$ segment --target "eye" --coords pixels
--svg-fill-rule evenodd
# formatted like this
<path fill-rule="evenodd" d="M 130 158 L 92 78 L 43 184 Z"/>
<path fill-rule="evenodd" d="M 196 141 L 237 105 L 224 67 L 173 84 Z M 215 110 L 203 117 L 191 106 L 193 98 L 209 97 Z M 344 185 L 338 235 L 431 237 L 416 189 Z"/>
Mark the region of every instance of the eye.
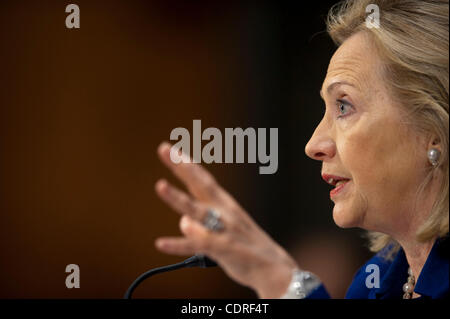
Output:
<path fill-rule="evenodd" d="M 339 99 L 335 102 L 337 102 L 337 106 L 338 110 L 339 113 L 338 118 L 340 118 L 344 117 L 348 115 L 352 108 L 352 105 L 346 101 L 341 99 Z"/>

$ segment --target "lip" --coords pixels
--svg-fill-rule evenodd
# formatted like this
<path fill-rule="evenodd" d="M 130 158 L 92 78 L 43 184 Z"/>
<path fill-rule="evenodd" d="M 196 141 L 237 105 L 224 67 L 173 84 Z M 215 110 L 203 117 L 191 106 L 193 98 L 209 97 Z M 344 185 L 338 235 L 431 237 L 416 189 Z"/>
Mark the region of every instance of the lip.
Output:
<path fill-rule="evenodd" d="M 330 197 L 333 197 L 342 192 L 343 190 L 350 180 L 349 178 L 344 177 L 335 175 L 327 174 L 322 174 L 322 178 L 329 184 L 335 186 L 337 182 L 341 181 L 345 181 L 344 182 L 330 191 Z"/>
<path fill-rule="evenodd" d="M 336 187 L 330 191 L 330 196 L 331 198 L 336 196 L 337 194 L 341 193 L 350 180 L 348 180 L 346 181 L 337 187 Z"/>

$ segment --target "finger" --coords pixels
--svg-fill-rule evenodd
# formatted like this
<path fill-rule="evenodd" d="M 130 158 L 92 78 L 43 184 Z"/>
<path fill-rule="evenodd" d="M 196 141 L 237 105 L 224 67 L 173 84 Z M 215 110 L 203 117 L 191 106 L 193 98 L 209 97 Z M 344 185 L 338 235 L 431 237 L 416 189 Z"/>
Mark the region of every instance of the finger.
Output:
<path fill-rule="evenodd" d="M 186 215 L 180 219 L 180 224 L 179 224 L 181 232 L 186 236 L 197 241 L 202 248 L 206 248 L 206 245 L 201 243 L 206 243 L 211 240 L 210 235 L 210 231 L 204 227 L 201 223 L 193 219 Z"/>
<path fill-rule="evenodd" d="M 155 186 L 155 190 L 162 200 L 167 203 L 170 207 L 179 213 L 184 215 L 185 214 L 193 218 L 198 220 L 202 220 L 206 214 L 206 210 L 196 200 L 192 199 L 189 195 L 167 182 L 166 180 L 162 179 L 157 182 Z"/>
<path fill-rule="evenodd" d="M 192 240 L 195 245 L 197 251 L 207 254 L 214 254 L 223 252 L 227 248 L 224 239 L 226 237 L 225 233 L 217 232 L 213 232 L 202 225 L 202 224 L 186 215 L 184 215 L 180 221 L 180 228 L 182 233 L 188 238 Z"/>
<path fill-rule="evenodd" d="M 184 215 L 180 220 L 180 228 L 182 232 L 187 237 L 161 237 L 156 240 L 155 245 L 158 249 L 169 254 L 183 255 L 199 253 L 205 253 L 212 242 L 209 231 L 196 221 L 192 219 L 187 215 Z"/>
<path fill-rule="evenodd" d="M 179 255 L 192 255 L 197 253 L 201 253 L 196 249 L 196 245 L 194 244 L 193 240 L 183 237 L 161 237 L 156 240 L 155 243 L 156 248 L 161 251 L 168 254 Z"/>
<path fill-rule="evenodd" d="M 190 162 L 173 163 L 170 157 L 171 147 L 170 143 L 164 142 L 158 147 L 158 154 L 164 164 L 184 183 L 192 194 L 198 199 L 211 202 L 212 201 L 224 199 L 223 198 L 225 191 L 216 183 L 214 177 L 204 168 L 200 165 L 192 162 L 185 154 L 181 156 Z"/>

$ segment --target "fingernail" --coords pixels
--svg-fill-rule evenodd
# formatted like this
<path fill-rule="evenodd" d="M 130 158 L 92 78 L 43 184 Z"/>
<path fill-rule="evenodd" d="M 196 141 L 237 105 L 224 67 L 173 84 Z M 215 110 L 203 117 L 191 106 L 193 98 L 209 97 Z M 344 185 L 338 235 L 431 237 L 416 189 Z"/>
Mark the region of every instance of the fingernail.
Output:
<path fill-rule="evenodd" d="M 189 226 L 189 222 L 186 217 L 183 217 L 180 224 L 180 227 L 184 230 Z"/>
<path fill-rule="evenodd" d="M 162 249 L 160 248 L 164 248 L 165 244 L 166 243 L 162 240 L 157 240 L 155 243 L 156 247 Z"/>
<path fill-rule="evenodd" d="M 158 192 L 159 191 L 163 191 L 167 184 L 167 181 L 164 179 L 162 179 L 158 181 L 155 186 Z"/>
<path fill-rule="evenodd" d="M 167 142 L 165 141 L 161 143 L 158 147 L 157 151 L 160 153 L 166 148 L 167 148 L 171 145 Z"/>

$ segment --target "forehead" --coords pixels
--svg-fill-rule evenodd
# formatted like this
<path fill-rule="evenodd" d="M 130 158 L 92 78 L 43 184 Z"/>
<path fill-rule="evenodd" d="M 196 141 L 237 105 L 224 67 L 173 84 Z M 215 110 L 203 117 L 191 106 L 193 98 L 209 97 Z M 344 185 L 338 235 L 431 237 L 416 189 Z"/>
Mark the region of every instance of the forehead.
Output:
<path fill-rule="evenodd" d="M 376 53 L 375 47 L 368 36 L 363 32 L 358 32 L 345 41 L 334 54 L 330 61 L 326 77 L 323 84 L 322 90 L 324 93 L 329 86 L 336 82 L 348 82 L 361 91 L 374 85 L 374 80 L 379 74 L 380 59 Z"/>

